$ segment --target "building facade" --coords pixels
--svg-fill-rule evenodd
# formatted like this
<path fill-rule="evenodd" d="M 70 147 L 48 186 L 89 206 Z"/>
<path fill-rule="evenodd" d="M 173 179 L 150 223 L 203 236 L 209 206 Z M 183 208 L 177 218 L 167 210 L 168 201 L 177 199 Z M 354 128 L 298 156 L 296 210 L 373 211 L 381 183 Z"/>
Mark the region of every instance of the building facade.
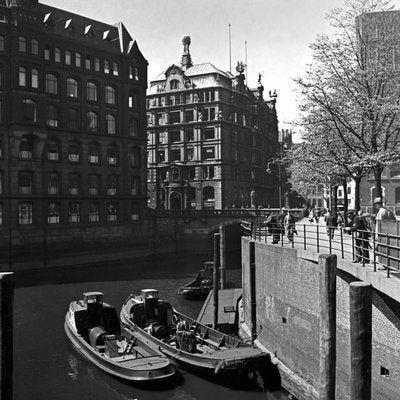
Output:
<path fill-rule="evenodd" d="M 275 106 L 276 94 L 272 94 L 269 100 L 264 100 L 260 75 L 258 89 L 250 90 L 245 83 L 245 65 L 238 63 L 236 76 L 220 70 L 210 63 L 193 64 L 189 50 L 190 38 L 186 35 L 183 39 L 183 53 L 180 67 L 174 64 L 152 81 L 147 96 L 148 140 L 148 176 L 149 206 L 153 208 L 176 209 L 219 209 L 278 205 L 278 172 L 277 165 L 273 166 L 272 173 L 266 173 L 267 163 L 279 155 L 278 124 Z"/>
<path fill-rule="evenodd" d="M 142 218 L 146 205 L 146 168 L 145 164 L 146 130 L 145 94 L 147 85 L 147 62 L 122 23 L 110 25 L 30 0 L 5 0 L 0 3 L 0 219 L 2 227 L 14 230 L 59 228 L 65 233 L 70 229 L 127 224 L 137 224 Z"/>

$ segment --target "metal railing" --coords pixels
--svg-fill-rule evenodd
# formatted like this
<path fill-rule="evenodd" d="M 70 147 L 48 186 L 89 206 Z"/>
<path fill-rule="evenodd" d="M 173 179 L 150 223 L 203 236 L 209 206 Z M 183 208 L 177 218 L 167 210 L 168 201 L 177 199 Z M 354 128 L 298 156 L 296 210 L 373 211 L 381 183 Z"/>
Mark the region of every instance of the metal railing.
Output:
<path fill-rule="evenodd" d="M 293 232 L 289 232 L 278 224 L 267 225 L 261 222 L 256 222 L 242 221 L 242 225 L 245 229 L 247 235 L 256 241 L 295 248 L 301 248 L 305 250 L 311 250 L 321 253 L 335 254 L 342 259 L 349 259 L 353 262 L 357 262 L 363 265 L 372 265 L 375 272 L 378 270 L 385 270 L 387 277 L 391 277 L 391 271 L 400 271 L 400 236 L 388 233 L 381 233 L 363 230 L 352 231 L 348 228 L 339 226 L 333 227 L 322 225 L 297 224 Z"/>

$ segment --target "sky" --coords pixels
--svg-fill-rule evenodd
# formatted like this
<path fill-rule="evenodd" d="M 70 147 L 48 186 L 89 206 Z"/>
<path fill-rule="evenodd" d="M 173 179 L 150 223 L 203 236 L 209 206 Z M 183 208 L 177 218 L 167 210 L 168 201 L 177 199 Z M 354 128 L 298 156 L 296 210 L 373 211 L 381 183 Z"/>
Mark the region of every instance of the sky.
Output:
<path fill-rule="evenodd" d="M 148 76 L 149 82 L 173 63 L 180 64 L 182 53 L 182 39 L 186 34 L 191 37 L 190 51 L 194 64 L 209 62 L 224 71 L 229 71 L 229 24 L 231 24 L 231 40 L 232 52 L 231 63 L 233 72 L 238 61 L 245 61 L 245 42 L 247 42 L 248 87 L 257 87 L 258 73 L 261 73 L 266 97 L 270 89 L 278 91 L 277 110 L 279 122 L 279 129 L 290 128 L 296 133 L 297 128 L 292 124 L 298 116 L 294 78 L 304 76 L 307 63 L 311 63 L 311 54 L 309 46 L 319 34 L 332 32 L 326 17 L 327 11 L 343 6 L 345 0 L 158 0 L 120 0 L 116 1 L 80 0 L 42 0 L 39 2 L 63 9 L 111 24 L 121 21 L 138 44 L 144 56 L 149 63 Z M 396 9 L 400 9 L 400 0 L 392 0 Z"/>

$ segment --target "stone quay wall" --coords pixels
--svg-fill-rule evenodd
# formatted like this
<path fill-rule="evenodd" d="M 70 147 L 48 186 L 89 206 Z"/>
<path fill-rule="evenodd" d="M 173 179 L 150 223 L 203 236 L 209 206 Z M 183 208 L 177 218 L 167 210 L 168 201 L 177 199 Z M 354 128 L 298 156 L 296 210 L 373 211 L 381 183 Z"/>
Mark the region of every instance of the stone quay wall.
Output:
<path fill-rule="evenodd" d="M 251 332 L 252 323 L 251 286 L 253 282 L 256 316 L 255 315 L 257 338 L 256 343 L 270 352 L 279 365 L 283 386 L 300 399 L 319 399 L 319 379 L 320 351 L 319 332 L 320 328 L 319 301 L 319 273 L 318 254 L 256 242 L 255 247 L 255 266 L 251 267 L 249 238 L 242 238 L 242 260 L 245 330 Z M 391 297 L 374 287 L 372 305 L 372 390 L 371 397 L 375 400 L 396 400 L 400 398 L 400 303 Z M 350 399 L 350 308 L 349 287 L 350 283 L 359 280 L 360 273 L 351 274 L 351 268 L 360 268 L 338 258 L 337 263 L 336 291 L 336 398 L 342 400 Z M 391 285 L 398 284 L 400 290 L 400 284 L 395 277 L 389 279 Z"/>

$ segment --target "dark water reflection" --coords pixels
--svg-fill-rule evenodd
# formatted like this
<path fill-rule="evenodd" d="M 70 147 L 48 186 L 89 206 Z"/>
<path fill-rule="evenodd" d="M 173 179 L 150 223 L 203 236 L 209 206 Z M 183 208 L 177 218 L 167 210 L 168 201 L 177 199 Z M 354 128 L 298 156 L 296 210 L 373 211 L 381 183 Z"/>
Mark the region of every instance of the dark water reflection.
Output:
<path fill-rule="evenodd" d="M 111 265 L 107 268 L 78 269 L 53 273 L 43 272 L 17 281 L 18 287 L 15 292 L 14 349 L 14 400 L 71 400 L 75 399 L 84 400 L 162 400 L 167 399 L 210 400 L 215 399 L 224 400 L 289 399 L 283 391 L 267 393 L 238 390 L 210 382 L 182 370 L 183 382 L 176 387 L 165 390 L 141 390 L 110 377 L 92 365 L 75 350 L 66 338 L 63 327 L 64 317 L 71 300 L 80 299 L 84 291 L 99 290 L 105 294 L 105 301 L 119 308 L 129 292 L 137 293 L 143 288 L 158 288 L 161 298 L 171 302 L 181 311 L 191 316 L 197 316 L 203 303 L 186 301 L 176 294 L 178 286 L 190 280 L 206 260 L 193 257 L 189 259 L 182 258 L 174 262 L 168 261 L 158 262 L 155 266 L 148 263 L 121 265 Z M 239 270 L 229 270 L 227 276 L 232 283 L 240 287 L 241 275 Z M 29 282 L 36 286 L 28 286 Z"/>

